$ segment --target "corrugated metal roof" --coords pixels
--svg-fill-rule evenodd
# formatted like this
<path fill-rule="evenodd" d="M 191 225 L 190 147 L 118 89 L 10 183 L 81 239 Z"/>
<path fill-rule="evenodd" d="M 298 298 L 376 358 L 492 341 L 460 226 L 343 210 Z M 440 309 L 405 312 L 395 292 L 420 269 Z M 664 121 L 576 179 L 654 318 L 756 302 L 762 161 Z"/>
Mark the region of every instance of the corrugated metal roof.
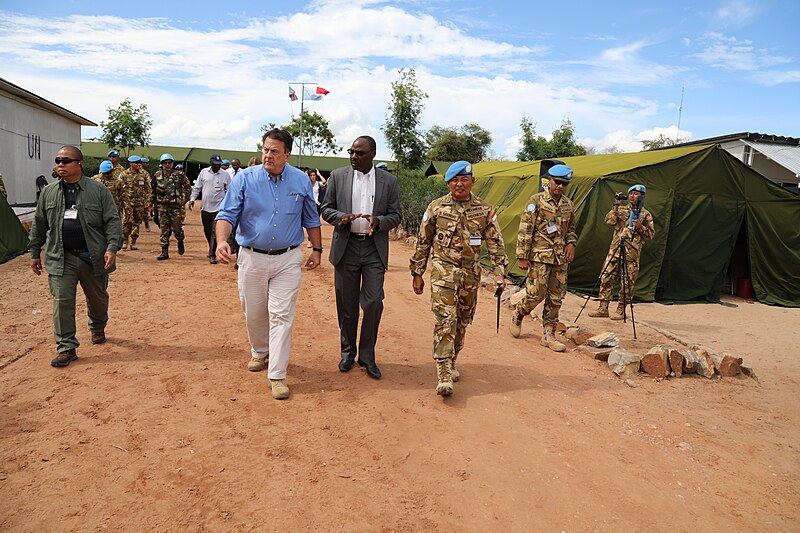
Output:
<path fill-rule="evenodd" d="M 748 141 L 742 139 L 743 143 L 751 147 L 775 162 L 793 172 L 796 176 L 800 176 L 800 146 L 796 145 L 776 144 Z"/>

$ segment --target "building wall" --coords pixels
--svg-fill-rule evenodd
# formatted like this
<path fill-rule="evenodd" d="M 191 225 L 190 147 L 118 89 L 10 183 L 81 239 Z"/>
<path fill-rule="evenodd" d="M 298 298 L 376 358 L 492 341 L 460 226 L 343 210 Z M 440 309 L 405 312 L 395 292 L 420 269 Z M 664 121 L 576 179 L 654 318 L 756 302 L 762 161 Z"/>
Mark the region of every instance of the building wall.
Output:
<path fill-rule="evenodd" d="M 3 177 L 8 196 L 8 200 L 11 205 L 33 204 L 36 200 L 36 187 L 35 183 L 37 176 L 44 175 L 48 182 L 52 182 L 51 172 L 54 165 L 53 159 L 59 148 L 67 144 L 80 146 L 81 129 L 79 124 L 0 89 L 0 173 Z"/>
<path fill-rule="evenodd" d="M 778 164 L 761 153 L 738 140 L 720 144 L 720 146 L 732 155 L 742 161 L 754 170 L 774 182 L 785 186 L 788 184 L 797 185 L 800 180 L 788 169 Z"/>

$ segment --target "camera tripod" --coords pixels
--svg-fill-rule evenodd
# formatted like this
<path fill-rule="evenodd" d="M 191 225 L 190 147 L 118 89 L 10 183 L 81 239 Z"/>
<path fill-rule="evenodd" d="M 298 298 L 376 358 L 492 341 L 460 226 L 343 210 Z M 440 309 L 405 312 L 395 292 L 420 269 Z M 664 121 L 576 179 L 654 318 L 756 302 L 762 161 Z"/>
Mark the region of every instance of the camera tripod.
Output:
<path fill-rule="evenodd" d="M 626 247 L 633 247 L 626 237 L 621 237 L 616 250 L 620 263 L 617 272 L 617 278 L 620 282 L 623 298 L 628 300 L 627 304 L 623 304 L 623 323 L 627 323 L 627 316 L 626 309 L 630 305 L 630 316 L 633 329 L 633 338 L 637 339 L 633 300 L 632 294 L 633 288 L 629 286 L 628 279 L 628 269 Z M 607 261 L 599 276 L 592 292 L 588 295 L 575 320 L 576 324 L 590 299 L 592 294 L 597 291 L 601 280 L 613 261 Z"/>

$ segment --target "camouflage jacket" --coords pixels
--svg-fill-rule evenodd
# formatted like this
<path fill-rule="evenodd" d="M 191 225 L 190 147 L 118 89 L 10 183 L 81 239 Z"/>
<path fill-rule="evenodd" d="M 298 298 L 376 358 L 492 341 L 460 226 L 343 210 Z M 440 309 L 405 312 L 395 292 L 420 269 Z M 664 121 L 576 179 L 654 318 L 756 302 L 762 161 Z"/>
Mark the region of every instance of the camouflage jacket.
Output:
<path fill-rule="evenodd" d="M 530 197 L 526 209 L 521 216 L 517 240 L 516 253 L 517 258 L 542 263 L 558 265 L 565 264 L 564 248 L 568 243 L 576 244 L 577 240 L 575 229 L 575 214 L 573 205 L 570 199 L 563 195 L 558 203 L 550 194 L 549 189 L 545 189 L 542 193 L 537 193 Z"/>
<path fill-rule="evenodd" d="M 413 274 L 422 275 L 426 269 L 428 258 L 432 251 L 431 285 L 456 285 L 460 272 L 470 273 L 475 276 L 479 276 L 481 244 L 485 241 L 489 257 L 494 267 L 494 275 L 505 276 L 508 262 L 501 233 L 493 207 L 471 193 L 469 201 L 457 202 L 449 192 L 448 194 L 430 203 L 425 212 L 420 228 L 415 252 L 410 261 L 410 269 Z"/>
<path fill-rule="evenodd" d="M 113 177 L 118 178 L 120 178 L 122 173 L 126 170 L 124 167 L 118 164 L 117 166 L 112 167 L 111 173 Z"/>
<path fill-rule="evenodd" d="M 188 179 L 184 173 L 180 171 L 173 170 L 170 175 L 166 175 L 162 170 L 155 171 L 154 180 L 156 184 L 156 189 L 153 193 L 153 202 L 162 205 L 182 205 L 189 201 L 191 186 Z"/>
<path fill-rule="evenodd" d="M 644 241 L 652 239 L 655 235 L 654 220 L 650 212 L 644 208 L 641 208 L 641 225 L 633 231 L 628 227 L 629 216 L 632 208 L 628 205 L 623 206 L 614 206 L 605 217 L 605 223 L 614 227 L 614 233 L 611 244 L 609 254 L 618 255 L 617 248 L 623 235 L 631 245 L 626 248 L 626 253 L 628 260 L 634 260 L 638 261 Z"/>
<path fill-rule="evenodd" d="M 145 207 L 150 203 L 152 195 L 150 177 L 148 173 L 143 170 L 135 171 L 130 168 L 121 173 L 121 178 L 124 184 L 124 193 L 125 205 L 129 205 L 133 207 Z"/>
<path fill-rule="evenodd" d="M 114 203 L 118 206 L 122 205 L 124 184 L 123 184 L 122 180 L 114 176 L 112 172 L 107 178 L 104 174 L 98 173 L 91 178 L 104 184 L 111 193 Z"/>

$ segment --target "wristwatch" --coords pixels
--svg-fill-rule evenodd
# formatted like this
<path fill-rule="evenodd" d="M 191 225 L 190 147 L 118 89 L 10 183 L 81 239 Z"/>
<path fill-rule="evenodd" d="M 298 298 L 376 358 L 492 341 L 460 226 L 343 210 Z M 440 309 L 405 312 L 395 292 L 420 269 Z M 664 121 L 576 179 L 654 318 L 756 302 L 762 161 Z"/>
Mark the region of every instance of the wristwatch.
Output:
<path fill-rule="evenodd" d="M 313 253 L 314 252 L 318 252 L 322 253 L 323 252 L 323 248 L 319 247 L 321 248 L 312 248 Z"/>

